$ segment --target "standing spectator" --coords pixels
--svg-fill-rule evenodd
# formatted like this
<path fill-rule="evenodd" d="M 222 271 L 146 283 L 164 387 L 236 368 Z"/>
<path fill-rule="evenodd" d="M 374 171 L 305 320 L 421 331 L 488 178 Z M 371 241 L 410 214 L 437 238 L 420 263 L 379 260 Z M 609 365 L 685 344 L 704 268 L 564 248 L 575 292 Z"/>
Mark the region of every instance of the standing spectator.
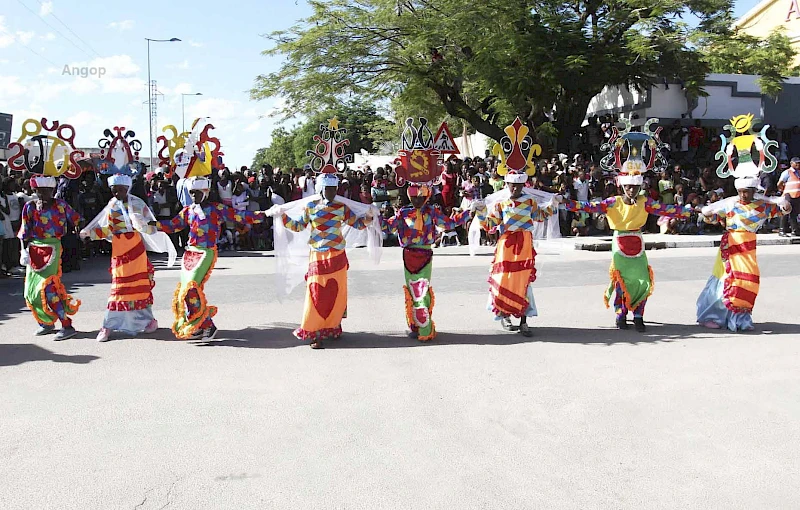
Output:
<path fill-rule="evenodd" d="M 687 161 L 692 162 L 694 161 L 705 137 L 705 133 L 701 126 L 701 121 L 696 118 L 694 125 L 689 128 L 688 137 L 688 152 Z"/>
<path fill-rule="evenodd" d="M 9 218 L 10 211 L 8 207 L 7 202 L 0 193 L 0 278 L 6 278 L 10 275 L 9 271 L 11 268 L 7 266 L 3 267 L 6 257 L 6 240 L 14 235 L 11 229 L 10 216 Z"/>
<path fill-rule="evenodd" d="M 791 235 L 796 237 L 800 236 L 800 229 L 798 226 L 798 213 L 800 213 L 800 157 L 793 157 L 790 162 L 791 167 L 782 173 L 779 180 L 779 188 L 790 205 L 792 209 L 790 214 L 784 215 L 781 222 L 781 236 L 789 236 L 789 226 L 791 223 Z"/>
<path fill-rule="evenodd" d="M 658 182 L 658 193 L 660 196 L 660 203 L 667 205 L 674 205 L 675 186 L 674 182 L 667 172 L 665 171 L 661 173 L 661 178 Z"/>
<path fill-rule="evenodd" d="M 7 266 L 10 270 L 19 266 L 20 252 L 20 243 L 16 236 L 19 231 L 21 224 L 21 211 L 24 204 L 23 200 L 17 195 L 18 189 L 17 181 L 10 177 L 8 177 L 2 181 L 2 188 L 0 191 L 5 198 L 9 209 L 9 216 L 11 228 L 11 235 L 7 236 L 5 242 L 4 255 L 7 261 Z"/>
<path fill-rule="evenodd" d="M 220 201 L 227 206 L 232 206 L 232 200 L 234 187 L 234 183 L 231 179 L 230 169 L 226 168 L 219 171 L 219 180 L 217 184 L 217 189 Z"/>
<path fill-rule="evenodd" d="M 314 173 L 313 169 L 308 165 L 303 176 L 299 177 L 298 182 L 299 189 L 302 191 L 298 199 L 308 197 L 316 194 Z"/>

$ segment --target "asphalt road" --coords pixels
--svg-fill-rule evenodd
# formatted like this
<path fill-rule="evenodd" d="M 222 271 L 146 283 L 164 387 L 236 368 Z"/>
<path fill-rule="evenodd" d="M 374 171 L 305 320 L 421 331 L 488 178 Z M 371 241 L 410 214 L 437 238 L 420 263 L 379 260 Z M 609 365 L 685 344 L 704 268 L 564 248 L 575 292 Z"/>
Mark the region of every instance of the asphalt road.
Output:
<path fill-rule="evenodd" d="M 223 255 L 206 289 L 211 303 L 219 306 L 217 339 L 210 342 L 176 342 L 169 333 L 170 303 L 179 273 L 158 263 L 155 312 L 163 328 L 153 335 L 95 343 L 109 286 L 107 261 L 97 260 L 64 278 L 73 293 L 84 302 L 74 324 L 82 333 L 65 343 L 31 336 L 35 325 L 22 300 L 22 280 L 0 281 L 0 509 L 295 509 L 522 509 L 800 508 L 800 342 L 798 246 L 758 247 L 763 280 L 754 317 L 759 331 L 748 335 L 706 330 L 694 325 L 694 303 L 712 268 L 715 249 L 701 248 L 648 252 L 658 282 L 646 314 L 649 330 L 644 334 L 613 329 L 613 313 L 603 307 L 601 296 L 608 279 L 609 253 L 576 252 L 558 244 L 540 247 L 536 298 L 539 311 L 532 339 L 501 331 L 485 309 L 489 255 L 469 257 L 462 248 L 438 250 L 434 261 L 435 317 L 440 337 L 425 345 L 404 337 L 402 270 L 399 249 L 387 249 L 381 266 L 371 269 L 360 249 L 351 253 L 349 317 L 344 321 L 345 336 L 325 350 L 313 351 L 290 335 L 301 315 L 302 291 L 282 303 L 272 297 L 274 259 L 266 253 Z"/>

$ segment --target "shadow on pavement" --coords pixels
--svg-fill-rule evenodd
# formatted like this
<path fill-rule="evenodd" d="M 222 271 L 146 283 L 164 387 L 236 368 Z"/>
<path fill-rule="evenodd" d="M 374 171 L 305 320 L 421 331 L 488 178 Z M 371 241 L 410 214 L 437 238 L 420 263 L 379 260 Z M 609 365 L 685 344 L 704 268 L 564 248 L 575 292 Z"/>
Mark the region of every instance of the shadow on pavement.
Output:
<path fill-rule="evenodd" d="M 399 332 L 387 334 L 363 332 L 345 332 L 340 339 L 325 342 L 326 348 L 387 348 L 432 347 L 444 345 L 512 345 L 532 342 L 601 345 L 628 344 L 632 345 L 665 342 L 687 339 L 703 340 L 733 333 L 726 330 L 710 330 L 696 325 L 651 323 L 646 333 L 638 333 L 632 329 L 623 331 L 612 328 L 533 327 L 533 337 L 526 338 L 517 333 L 478 334 L 439 332 L 436 339 L 429 342 L 421 342 L 408 338 Z M 268 349 L 292 348 L 309 343 L 297 339 L 291 334 L 296 325 L 276 322 L 273 327 L 257 328 L 252 327 L 234 331 L 219 331 L 216 338 L 210 341 L 190 341 L 192 345 L 207 347 L 238 347 Z M 772 335 L 791 335 L 800 334 L 800 324 L 768 323 L 756 324 L 756 331 L 738 334 L 749 336 Z"/>
<path fill-rule="evenodd" d="M 87 364 L 99 358 L 100 357 L 89 355 L 63 355 L 54 353 L 46 349 L 34 344 L 0 344 L 0 367 L 20 365 L 27 362 L 38 361 L 51 361 L 59 363 Z"/>

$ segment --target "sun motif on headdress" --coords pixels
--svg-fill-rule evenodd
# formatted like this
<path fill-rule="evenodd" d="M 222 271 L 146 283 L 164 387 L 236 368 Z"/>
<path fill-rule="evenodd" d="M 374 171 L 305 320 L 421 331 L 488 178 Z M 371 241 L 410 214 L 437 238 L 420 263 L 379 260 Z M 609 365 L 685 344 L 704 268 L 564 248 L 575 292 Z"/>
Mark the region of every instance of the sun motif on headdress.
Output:
<path fill-rule="evenodd" d="M 731 124 L 734 128 L 737 133 L 744 133 L 749 132 L 751 128 L 754 115 L 752 113 L 735 116 L 730 120 Z"/>

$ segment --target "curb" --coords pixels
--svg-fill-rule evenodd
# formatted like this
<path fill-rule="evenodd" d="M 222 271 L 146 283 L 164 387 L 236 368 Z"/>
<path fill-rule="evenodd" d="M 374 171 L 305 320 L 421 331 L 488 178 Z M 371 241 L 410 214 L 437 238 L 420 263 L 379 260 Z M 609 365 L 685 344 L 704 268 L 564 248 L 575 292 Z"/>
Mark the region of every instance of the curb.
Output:
<path fill-rule="evenodd" d="M 675 241 L 657 241 L 645 242 L 645 250 L 657 250 L 673 248 L 696 248 L 719 247 L 721 242 L 720 239 L 716 239 L 683 241 L 679 242 Z M 600 252 L 612 251 L 612 240 L 601 240 L 603 241 L 587 242 L 583 243 L 579 242 L 575 242 L 574 249 L 577 250 Z M 757 246 L 796 245 L 800 245 L 800 238 L 778 238 L 774 239 L 757 239 Z"/>

